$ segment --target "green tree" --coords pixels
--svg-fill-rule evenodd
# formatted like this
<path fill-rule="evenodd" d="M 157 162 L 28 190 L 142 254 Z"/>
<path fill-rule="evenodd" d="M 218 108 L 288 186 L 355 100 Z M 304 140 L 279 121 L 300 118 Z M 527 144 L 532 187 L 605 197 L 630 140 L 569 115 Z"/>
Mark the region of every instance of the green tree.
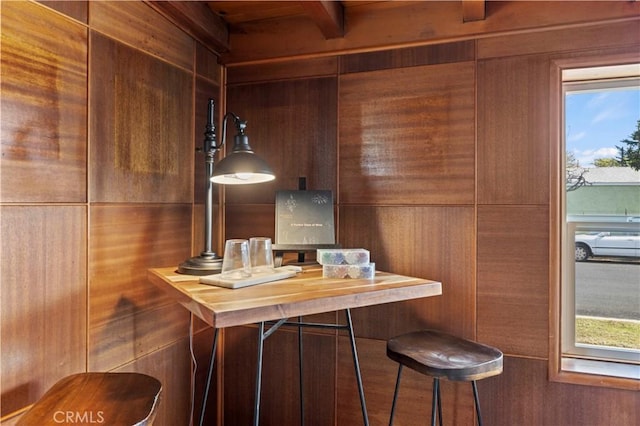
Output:
<path fill-rule="evenodd" d="M 620 167 L 621 165 L 619 161 L 615 158 L 596 158 L 598 159 L 594 159 L 593 163 L 594 167 Z"/>
<path fill-rule="evenodd" d="M 627 145 L 626 149 L 623 147 L 617 146 L 620 155 L 618 159 L 620 165 L 630 167 L 636 170 L 640 170 L 640 118 L 637 122 L 636 129 L 628 138 L 621 141 Z"/>

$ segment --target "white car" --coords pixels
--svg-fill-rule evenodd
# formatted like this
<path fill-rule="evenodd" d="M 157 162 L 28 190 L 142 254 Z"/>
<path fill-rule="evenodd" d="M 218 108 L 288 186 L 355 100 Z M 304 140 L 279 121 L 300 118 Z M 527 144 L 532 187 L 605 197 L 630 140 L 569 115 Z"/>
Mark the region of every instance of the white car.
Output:
<path fill-rule="evenodd" d="M 593 256 L 634 257 L 640 257 L 640 232 L 603 231 L 605 232 L 593 232 L 575 235 L 575 261 L 584 261 Z"/>

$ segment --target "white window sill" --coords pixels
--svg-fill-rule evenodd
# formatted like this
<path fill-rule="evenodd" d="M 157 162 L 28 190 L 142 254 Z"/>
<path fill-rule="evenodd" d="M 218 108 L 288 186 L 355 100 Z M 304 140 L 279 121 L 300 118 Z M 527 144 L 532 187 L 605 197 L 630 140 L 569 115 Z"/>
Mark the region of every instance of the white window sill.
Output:
<path fill-rule="evenodd" d="M 620 363 L 606 361 L 592 360 L 564 357 L 561 362 L 561 370 L 555 378 L 555 380 L 563 382 L 597 386 L 604 386 L 616 388 L 640 390 L 640 365 Z"/>

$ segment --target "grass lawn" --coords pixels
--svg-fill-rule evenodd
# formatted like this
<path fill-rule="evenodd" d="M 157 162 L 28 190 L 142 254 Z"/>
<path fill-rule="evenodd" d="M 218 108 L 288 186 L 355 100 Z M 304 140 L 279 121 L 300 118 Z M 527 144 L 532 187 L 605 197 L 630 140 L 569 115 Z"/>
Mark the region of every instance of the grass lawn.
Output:
<path fill-rule="evenodd" d="M 640 349 L 640 321 L 618 321 L 611 319 L 603 319 L 584 317 L 576 317 L 576 342 L 590 344 L 623 348 Z"/>

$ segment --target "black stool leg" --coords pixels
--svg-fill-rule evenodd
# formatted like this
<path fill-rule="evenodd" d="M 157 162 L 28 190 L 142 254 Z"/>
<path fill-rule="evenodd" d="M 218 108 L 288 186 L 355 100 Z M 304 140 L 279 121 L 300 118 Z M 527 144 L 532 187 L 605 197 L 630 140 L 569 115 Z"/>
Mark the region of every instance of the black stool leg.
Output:
<path fill-rule="evenodd" d="M 478 422 L 478 426 L 482 426 L 482 420 L 481 415 L 479 398 L 478 394 L 476 381 L 475 380 L 471 382 L 473 391 L 475 407 L 476 409 L 476 413 Z"/>
<path fill-rule="evenodd" d="M 431 425 L 434 426 L 436 425 L 436 406 L 438 409 L 440 426 L 442 426 L 442 418 L 440 402 L 440 391 L 439 387 L 440 383 L 439 378 L 435 377 L 433 380 L 433 384 L 432 407 L 432 414 Z"/>
<path fill-rule="evenodd" d="M 441 397 L 441 389 L 440 384 L 438 385 L 437 398 L 438 415 L 439 421 L 439 426 L 443 426 L 442 406 L 441 405 L 442 398 Z"/>
<path fill-rule="evenodd" d="M 393 399 L 391 410 L 390 418 L 389 422 L 389 426 L 392 426 L 394 417 L 397 398 L 401 377 L 402 370 L 403 366 L 402 364 L 399 364 L 398 372 Z"/>

